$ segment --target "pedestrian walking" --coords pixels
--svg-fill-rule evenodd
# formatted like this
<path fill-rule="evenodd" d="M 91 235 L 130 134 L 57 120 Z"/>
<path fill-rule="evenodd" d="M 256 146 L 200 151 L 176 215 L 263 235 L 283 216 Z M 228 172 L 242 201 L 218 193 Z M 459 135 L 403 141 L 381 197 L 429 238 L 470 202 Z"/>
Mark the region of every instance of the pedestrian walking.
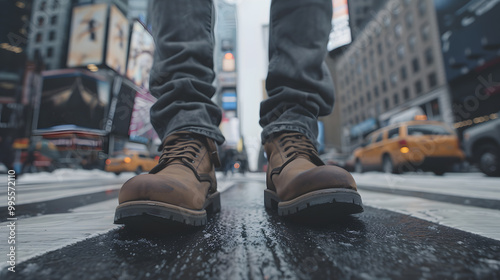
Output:
<path fill-rule="evenodd" d="M 124 184 L 119 195 L 119 205 L 116 210 L 115 224 L 152 224 L 200 226 L 207 223 L 206 211 L 220 211 L 220 194 L 217 190 L 215 167 L 220 166 L 216 145 L 225 141 L 218 127 L 221 120 L 221 110 L 210 100 L 216 91 L 213 86 L 214 8 L 211 0 L 154 0 L 153 4 L 152 27 L 156 48 L 150 82 L 150 91 L 158 99 L 151 109 L 151 121 L 162 141 L 162 154 L 157 165 L 150 173 L 135 176 Z M 264 193 L 264 206 L 277 211 L 282 217 L 300 215 L 311 219 L 359 213 L 363 211 L 361 199 L 352 176 L 346 170 L 333 166 L 327 166 L 319 159 L 317 150 L 317 117 L 327 115 L 332 111 L 334 100 L 334 89 L 330 74 L 324 62 L 331 25 L 332 13 L 332 0 L 274 0 L 271 4 L 270 16 L 269 65 L 266 86 L 269 97 L 260 104 L 260 124 L 262 128 L 262 141 L 268 158 L 267 187 Z"/>

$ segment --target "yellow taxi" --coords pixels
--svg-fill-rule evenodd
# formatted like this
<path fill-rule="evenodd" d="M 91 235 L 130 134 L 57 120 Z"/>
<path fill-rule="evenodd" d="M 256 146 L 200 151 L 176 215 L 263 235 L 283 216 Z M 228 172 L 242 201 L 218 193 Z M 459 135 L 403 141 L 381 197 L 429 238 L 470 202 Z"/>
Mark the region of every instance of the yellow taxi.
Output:
<path fill-rule="evenodd" d="M 158 162 L 158 158 L 153 158 L 148 154 L 143 152 L 130 151 L 117 155 L 106 160 L 105 171 L 112 172 L 118 175 L 122 172 L 134 172 L 137 174 L 144 172 L 149 172 Z"/>
<path fill-rule="evenodd" d="M 355 165 L 355 172 L 361 172 L 371 170 L 379 170 L 389 173 L 400 173 L 404 171 L 414 171 L 419 170 L 432 171 L 437 175 L 441 175 L 450 170 L 453 165 L 464 160 L 464 154 L 460 148 L 459 140 L 455 132 L 448 126 L 444 123 L 436 121 L 409 121 L 391 125 L 380 129 L 367 136 L 362 146 L 354 151 Z"/>

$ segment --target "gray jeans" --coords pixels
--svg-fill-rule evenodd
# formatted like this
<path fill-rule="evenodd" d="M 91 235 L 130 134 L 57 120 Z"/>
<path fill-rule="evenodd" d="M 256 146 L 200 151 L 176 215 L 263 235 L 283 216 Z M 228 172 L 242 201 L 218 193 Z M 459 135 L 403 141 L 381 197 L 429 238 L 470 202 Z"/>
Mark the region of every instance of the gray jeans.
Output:
<path fill-rule="evenodd" d="M 153 0 L 152 26 L 156 47 L 150 81 L 150 91 L 158 99 L 151 109 L 151 121 L 161 139 L 176 131 L 186 130 L 212 138 L 220 144 L 225 141 L 218 127 L 221 120 L 221 109 L 210 100 L 216 91 L 212 84 L 214 78 L 213 49 L 214 45 L 213 22 L 213 5 L 211 0 Z M 327 52 L 326 47 L 331 27 L 332 7 L 332 0 L 272 0 L 270 15 L 269 66 L 266 87 L 269 97 L 260 104 L 260 124 L 263 128 L 262 137 L 263 144 L 274 132 L 293 131 L 301 132 L 315 143 L 318 134 L 317 117 L 329 114 L 333 108 L 334 94 L 332 79 L 324 61 Z"/>

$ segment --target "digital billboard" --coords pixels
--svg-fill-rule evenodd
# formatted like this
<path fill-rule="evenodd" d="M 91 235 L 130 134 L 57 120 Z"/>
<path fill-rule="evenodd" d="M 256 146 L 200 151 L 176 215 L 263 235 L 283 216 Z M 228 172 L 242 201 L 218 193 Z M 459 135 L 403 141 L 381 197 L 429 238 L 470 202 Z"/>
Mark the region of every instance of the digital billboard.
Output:
<path fill-rule="evenodd" d="M 139 21 L 134 21 L 133 26 L 127 68 L 126 76 L 136 84 L 141 87 L 149 90 L 149 77 L 153 62 L 153 56 L 155 47 L 153 37 Z"/>
<path fill-rule="evenodd" d="M 136 92 L 132 115 L 129 130 L 129 135 L 131 140 L 138 142 L 146 143 L 151 140 L 155 140 L 159 139 L 150 121 L 150 110 L 151 106 L 155 103 L 156 99 L 149 92 L 143 91 Z"/>
<path fill-rule="evenodd" d="M 43 76 L 43 83 L 36 127 L 38 129 L 50 129 L 57 130 L 57 127 L 64 126 L 71 126 L 80 129 L 88 129 L 103 130 L 109 100 L 110 90 L 109 82 L 89 73 L 75 70 L 63 70 L 61 71 L 47 71 Z"/>
<path fill-rule="evenodd" d="M 332 30 L 330 34 L 328 43 L 327 48 L 329 52 L 335 49 L 351 43 L 352 39 L 351 31 L 349 23 L 349 16 L 348 5 L 347 0 L 332 0 L 333 5 L 332 26 Z"/>
<path fill-rule="evenodd" d="M 107 4 L 96 4 L 94 5 L 77 6 L 73 10 L 73 14 L 70 32 L 70 38 L 68 52 L 68 59 L 67 63 L 68 67 L 85 66 L 89 64 L 102 64 L 103 60 L 103 54 L 105 38 L 105 28 L 107 9 Z"/>
<path fill-rule="evenodd" d="M 108 28 L 107 48 L 106 53 L 106 65 L 107 65 L 121 75 L 125 75 L 126 65 L 126 61 L 128 48 L 129 32 L 129 23 L 127 19 L 123 14 L 116 6 L 112 5 L 110 9 L 110 18 Z"/>
<path fill-rule="evenodd" d="M 446 73 L 448 81 L 454 80 L 476 68 L 486 64 L 490 61 L 494 60 L 500 56 L 500 39 L 496 26 L 500 26 L 500 1 L 478 0 L 435 0 L 435 4 L 439 28 Z"/>

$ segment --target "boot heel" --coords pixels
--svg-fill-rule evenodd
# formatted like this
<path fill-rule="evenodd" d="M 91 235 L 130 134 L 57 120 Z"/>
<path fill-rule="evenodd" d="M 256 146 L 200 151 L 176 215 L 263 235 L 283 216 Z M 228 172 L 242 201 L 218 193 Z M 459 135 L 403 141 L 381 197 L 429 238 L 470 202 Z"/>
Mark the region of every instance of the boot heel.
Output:
<path fill-rule="evenodd" d="M 278 199 L 276 195 L 273 191 L 267 189 L 265 190 L 264 191 L 264 201 L 265 207 L 266 209 L 270 209 L 277 210 L 278 208 Z"/>
<path fill-rule="evenodd" d="M 210 200 L 210 202 L 205 209 L 207 212 L 214 213 L 220 212 L 221 208 L 221 201 L 220 194 L 221 193 L 217 192 L 209 196 L 208 200 Z"/>

